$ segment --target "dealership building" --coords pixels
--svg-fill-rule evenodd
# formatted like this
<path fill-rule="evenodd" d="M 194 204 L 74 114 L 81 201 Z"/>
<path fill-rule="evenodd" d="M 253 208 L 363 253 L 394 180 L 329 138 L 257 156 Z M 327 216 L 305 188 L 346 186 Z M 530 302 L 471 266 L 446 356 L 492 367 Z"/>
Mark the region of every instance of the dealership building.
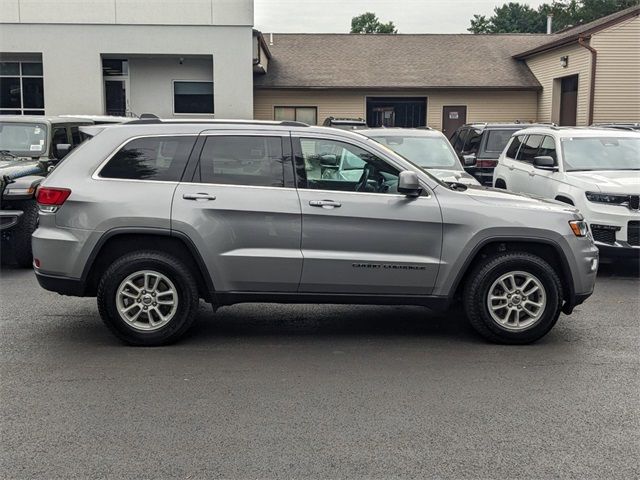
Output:
<path fill-rule="evenodd" d="M 142 1 L 118 0 L 76 0 L 54 1 L 32 0 L 0 0 L 0 114 L 88 114 L 139 115 L 148 111 L 164 117 L 194 116 L 232 118 L 251 118 L 253 114 L 253 73 L 254 41 L 252 0 L 160 0 Z"/>
<path fill-rule="evenodd" d="M 414 127 L 428 125 L 450 134 L 464 122 L 538 121 L 571 125 L 640 120 L 640 5 L 554 34 L 449 35 L 262 34 L 253 29 L 253 0 L 0 0 L 0 114 L 73 114 L 138 116 L 149 112 L 161 117 L 236 118 L 270 120 L 297 120 L 321 125 L 326 117 L 363 117 L 370 126 Z"/>

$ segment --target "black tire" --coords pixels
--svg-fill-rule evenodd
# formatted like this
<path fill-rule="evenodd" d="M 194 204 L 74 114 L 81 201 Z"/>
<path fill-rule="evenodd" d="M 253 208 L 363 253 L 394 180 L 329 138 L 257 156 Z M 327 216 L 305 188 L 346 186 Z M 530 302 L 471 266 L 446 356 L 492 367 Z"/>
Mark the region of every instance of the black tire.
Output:
<path fill-rule="evenodd" d="M 119 339 L 131 345 L 144 346 L 157 346 L 169 344 L 178 340 L 192 325 L 197 314 L 199 303 L 198 287 L 193 275 L 181 261 L 166 253 L 153 251 L 139 251 L 120 257 L 105 271 L 100 280 L 97 293 L 97 302 L 100 315 L 105 324 Z M 177 307 L 174 315 L 168 323 L 157 330 L 151 331 L 142 331 L 135 328 L 125 321 L 119 313 L 116 299 L 119 286 L 128 276 L 143 270 L 150 270 L 166 276 L 173 284 L 177 292 Z"/>
<path fill-rule="evenodd" d="M 22 203 L 18 208 L 24 212 L 12 233 L 12 239 L 11 237 L 13 255 L 17 265 L 23 268 L 31 268 L 33 264 L 32 241 L 31 236 L 36 229 L 38 224 L 38 206 L 34 199 Z"/>
<path fill-rule="evenodd" d="M 562 301 L 563 297 L 561 281 L 557 273 L 548 262 L 538 256 L 524 252 L 505 252 L 482 260 L 471 272 L 464 289 L 463 298 L 465 311 L 472 327 L 483 337 L 492 342 L 506 344 L 528 344 L 538 340 L 548 333 L 555 324 L 561 312 Z M 515 271 L 521 271 L 533 275 L 541 282 L 546 294 L 546 304 L 540 318 L 527 329 L 518 331 L 512 331 L 500 325 L 490 314 L 487 300 L 491 286 L 503 275 Z"/>

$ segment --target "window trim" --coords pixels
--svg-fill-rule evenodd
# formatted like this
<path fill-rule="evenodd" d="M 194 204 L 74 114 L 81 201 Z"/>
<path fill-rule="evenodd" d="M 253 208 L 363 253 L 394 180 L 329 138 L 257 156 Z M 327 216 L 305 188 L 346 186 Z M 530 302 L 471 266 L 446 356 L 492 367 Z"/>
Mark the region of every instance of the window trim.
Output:
<path fill-rule="evenodd" d="M 91 176 L 92 180 L 103 181 L 130 182 L 148 182 L 166 184 L 176 184 L 182 182 L 183 178 L 193 152 L 193 148 L 187 160 L 183 173 L 180 179 L 172 181 L 166 180 L 136 179 L 111 178 L 100 176 L 101 171 L 116 154 L 130 142 L 140 139 L 166 137 L 194 137 L 194 148 L 200 134 L 196 133 L 178 133 L 176 134 L 154 134 L 140 135 L 128 138 L 120 144 L 100 163 Z"/>
<path fill-rule="evenodd" d="M 195 115 L 202 116 L 215 116 L 215 84 L 213 80 L 190 80 L 172 79 L 171 82 L 172 88 L 171 92 L 172 96 L 172 114 L 175 116 L 191 116 Z M 175 105 L 175 99 L 176 95 L 175 90 L 175 83 L 210 83 L 212 87 L 212 113 L 192 113 L 176 112 Z"/>
<path fill-rule="evenodd" d="M 318 125 L 318 109 L 319 111 L 318 105 L 273 105 L 273 120 L 277 122 L 275 113 L 277 108 L 291 108 L 295 109 L 295 117 L 296 117 L 294 121 L 301 121 L 297 119 L 297 108 L 311 108 L 315 109 L 315 124 L 312 125 Z"/>
<path fill-rule="evenodd" d="M 43 112 L 43 116 L 46 112 L 45 108 L 44 87 L 44 65 L 42 60 L 38 61 L 31 60 L 25 61 L 18 60 L 14 61 L 10 60 L 2 63 L 17 63 L 19 66 L 19 73 L 16 75 L 4 75 L 0 74 L 0 78 L 19 78 L 20 94 L 20 107 L 12 108 L 0 108 L 0 114 L 1 116 L 3 111 L 19 111 L 19 115 L 38 115 L 33 112 Z M 24 107 L 24 91 L 22 79 L 25 78 L 38 78 L 42 79 L 43 87 L 43 107 L 41 108 Z M 42 75 L 23 75 L 22 64 L 38 64 L 42 65 L 43 71 Z"/>

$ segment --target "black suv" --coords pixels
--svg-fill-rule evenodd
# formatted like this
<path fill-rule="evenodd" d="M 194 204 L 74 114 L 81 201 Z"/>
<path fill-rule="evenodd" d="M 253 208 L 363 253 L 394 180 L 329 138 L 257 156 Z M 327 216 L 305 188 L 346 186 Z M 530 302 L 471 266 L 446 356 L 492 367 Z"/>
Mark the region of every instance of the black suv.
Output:
<path fill-rule="evenodd" d="M 537 124 L 513 122 L 515 123 L 474 123 L 461 126 L 451 137 L 450 141 L 468 173 L 472 175 L 483 185 L 492 187 L 493 173 L 499 157 L 514 132 Z"/>

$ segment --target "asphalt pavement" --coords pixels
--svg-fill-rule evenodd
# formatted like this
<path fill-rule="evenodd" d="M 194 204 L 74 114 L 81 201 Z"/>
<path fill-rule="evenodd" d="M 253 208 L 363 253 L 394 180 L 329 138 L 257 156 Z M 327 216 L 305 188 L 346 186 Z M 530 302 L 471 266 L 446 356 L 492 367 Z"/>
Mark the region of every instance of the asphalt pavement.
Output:
<path fill-rule="evenodd" d="M 242 305 L 223 308 L 213 315 L 210 306 L 202 304 L 199 320 L 180 344 L 159 348 L 126 347 L 111 336 L 98 317 L 95 300 L 63 297 L 40 289 L 32 272 L 4 266 L 0 274 L 0 478 L 235 478 L 455 478 L 572 478 L 640 478 L 640 283 L 637 266 L 626 264 L 603 265 L 594 295 L 570 316 L 562 316 L 554 330 L 539 343 L 528 346 L 501 346 L 485 343 L 470 330 L 459 311 L 432 318 L 420 307 Z"/>

